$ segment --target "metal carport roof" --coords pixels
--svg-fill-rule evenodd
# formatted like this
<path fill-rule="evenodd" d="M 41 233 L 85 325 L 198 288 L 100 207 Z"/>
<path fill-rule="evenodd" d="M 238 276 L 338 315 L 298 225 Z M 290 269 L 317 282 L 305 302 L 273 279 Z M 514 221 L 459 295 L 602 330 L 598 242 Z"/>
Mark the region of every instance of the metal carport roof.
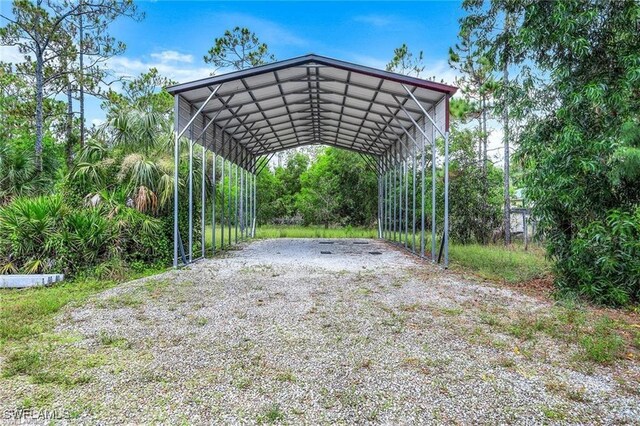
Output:
<path fill-rule="evenodd" d="M 443 131 L 448 128 L 448 98 L 458 90 L 452 86 L 311 54 L 295 58 L 173 86 L 166 90 L 178 98 L 178 128 L 183 129 L 190 124 L 195 135 L 204 134 L 202 141 L 208 148 L 250 169 L 251 160 L 271 153 L 309 144 L 326 144 L 377 156 L 382 155 L 418 123 L 425 126 L 425 111 L 431 111 L 432 121 Z M 199 111 L 200 120 L 190 120 Z M 206 127 L 211 121 L 215 125 Z"/>

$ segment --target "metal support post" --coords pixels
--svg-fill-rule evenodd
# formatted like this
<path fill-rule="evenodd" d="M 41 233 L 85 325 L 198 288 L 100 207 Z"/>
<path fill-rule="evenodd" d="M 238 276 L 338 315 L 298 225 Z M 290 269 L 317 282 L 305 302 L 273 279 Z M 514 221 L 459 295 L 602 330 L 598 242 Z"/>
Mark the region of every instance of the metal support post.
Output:
<path fill-rule="evenodd" d="M 404 166 L 403 155 L 403 151 L 404 150 L 400 149 L 400 154 L 398 166 L 399 170 L 399 184 L 398 189 L 399 193 L 398 218 L 398 242 L 402 245 L 403 237 L 403 190 Z"/>
<path fill-rule="evenodd" d="M 202 150 L 201 167 L 202 171 L 201 172 L 201 254 L 203 258 L 205 257 L 206 233 L 206 217 L 205 213 L 206 201 L 206 187 L 205 183 L 206 163 L 206 149 L 204 145 L 204 139 L 203 141 Z"/>
<path fill-rule="evenodd" d="M 384 178 L 384 204 L 383 219 L 384 219 L 383 236 L 384 238 L 388 238 L 388 170 L 385 165 Z"/>
<path fill-rule="evenodd" d="M 409 187 L 408 183 L 409 179 L 408 168 L 409 170 L 409 165 L 408 158 L 405 157 L 404 167 L 405 179 L 405 198 L 404 196 L 405 204 L 405 208 L 404 212 L 405 216 L 404 220 L 405 228 L 405 248 L 408 248 L 408 232 L 409 228 L 408 219 L 409 205 L 408 201 Z"/>
<path fill-rule="evenodd" d="M 216 173 L 216 169 L 217 157 L 215 152 L 213 152 L 212 167 L 212 229 L 211 233 L 212 239 L 212 254 L 215 254 L 216 248 L 216 202 L 217 190 Z"/>
<path fill-rule="evenodd" d="M 435 126 L 436 125 L 432 124 L 431 147 L 432 156 L 431 160 L 432 164 L 432 235 L 431 240 L 432 262 L 436 263 L 436 236 L 437 226 L 436 203 L 436 155 Z"/>
<path fill-rule="evenodd" d="M 221 214 L 221 218 L 220 222 L 221 228 L 221 250 L 225 249 L 224 248 L 224 242 L 225 220 L 225 193 L 224 188 L 225 180 L 224 182 L 225 176 L 225 158 L 221 156 Z"/>
<path fill-rule="evenodd" d="M 178 217 L 179 209 L 179 161 L 180 157 L 179 124 L 179 96 L 175 96 L 174 99 L 174 171 L 174 180 L 173 184 L 174 188 L 174 254 L 173 267 L 177 269 L 178 263 L 178 253 L 179 231 L 178 223 L 179 221 Z"/>
<path fill-rule="evenodd" d="M 416 251 L 416 164 L 417 146 L 418 145 L 414 144 L 413 156 L 412 161 L 412 237 L 412 251 L 415 255 Z"/>
<path fill-rule="evenodd" d="M 396 204 L 397 196 L 397 158 L 394 152 L 393 180 L 393 237 L 393 241 L 396 242 L 397 208 L 397 202 Z"/>
<path fill-rule="evenodd" d="M 189 129 L 189 147 L 188 190 L 189 201 L 188 208 L 188 246 L 188 256 L 189 262 L 193 262 L 193 143 L 193 129 Z"/>
<path fill-rule="evenodd" d="M 235 168 L 234 188 L 235 206 L 235 221 L 234 225 L 235 229 L 235 243 L 238 244 L 238 237 L 239 215 L 239 187 L 242 186 L 238 184 L 238 171 L 239 167 L 236 163 Z"/>
<path fill-rule="evenodd" d="M 449 261 L 449 134 L 448 130 L 445 134 L 445 145 L 444 184 L 445 188 L 444 189 L 444 267 L 447 268 Z"/>
<path fill-rule="evenodd" d="M 427 140 L 423 134 L 421 149 L 421 246 L 420 255 L 423 259 L 425 256 L 425 182 L 426 152 L 425 148 Z"/>
<path fill-rule="evenodd" d="M 241 242 L 244 237 L 244 169 L 240 169 L 240 240 Z"/>
<path fill-rule="evenodd" d="M 252 233 L 252 238 L 255 238 L 255 231 L 257 220 L 257 176 L 258 175 L 254 174 L 253 185 L 253 212 Z"/>
<path fill-rule="evenodd" d="M 232 185 L 232 165 L 231 161 L 228 161 L 228 244 L 231 245 L 232 243 Z"/>

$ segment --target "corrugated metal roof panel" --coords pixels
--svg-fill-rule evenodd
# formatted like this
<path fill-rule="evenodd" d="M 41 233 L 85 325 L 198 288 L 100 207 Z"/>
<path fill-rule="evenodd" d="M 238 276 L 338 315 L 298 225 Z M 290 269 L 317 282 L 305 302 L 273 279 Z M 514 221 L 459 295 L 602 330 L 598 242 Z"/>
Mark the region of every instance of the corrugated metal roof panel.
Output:
<path fill-rule="evenodd" d="M 297 145 L 316 143 L 326 143 L 376 155 L 381 154 L 400 138 L 407 138 L 401 126 L 422 138 L 413 125 L 414 120 L 427 131 L 431 131 L 429 120 L 423 121 L 422 108 L 428 109 L 439 128 L 443 129 L 448 125 L 446 97 L 456 92 L 454 87 L 314 55 L 301 57 L 179 85 L 167 89 L 172 93 L 180 94 L 178 127 L 183 129 L 216 87 L 220 85 L 217 93 L 202 110 L 202 117 L 192 122 L 193 133 L 197 135 L 212 118 L 216 117 L 216 124 L 207 129 L 204 139 L 206 145 L 227 155 L 242 153 L 243 157 L 255 157 Z M 413 92 L 421 105 L 417 105 L 408 95 L 403 85 Z M 239 146 L 235 149 L 229 145 L 230 140 Z"/>

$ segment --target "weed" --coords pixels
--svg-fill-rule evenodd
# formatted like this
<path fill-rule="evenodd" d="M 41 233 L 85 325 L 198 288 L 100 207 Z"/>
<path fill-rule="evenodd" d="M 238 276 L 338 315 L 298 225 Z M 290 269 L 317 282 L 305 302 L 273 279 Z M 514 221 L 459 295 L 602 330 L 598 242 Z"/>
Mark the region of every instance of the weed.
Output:
<path fill-rule="evenodd" d="M 557 406 L 555 407 L 543 407 L 542 410 L 543 413 L 547 419 L 557 421 L 562 421 L 566 419 L 567 415 L 565 411 L 562 407 Z"/>
<path fill-rule="evenodd" d="M 249 388 L 252 383 L 252 381 L 249 377 L 243 376 L 235 379 L 233 383 L 236 388 L 241 390 L 245 390 Z"/>
<path fill-rule="evenodd" d="M 30 349 L 23 349 L 25 350 L 20 350 L 9 355 L 6 361 L 3 373 L 3 377 L 10 377 L 18 375 L 28 375 L 39 370 L 43 362 L 43 353 Z"/>
<path fill-rule="evenodd" d="M 113 309 L 130 308 L 134 308 L 142 305 L 143 301 L 139 295 L 130 292 L 122 294 L 116 295 L 104 300 L 98 302 L 97 306 L 101 308 Z"/>
<path fill-rule="evenodd" d="M 284 372 L 279 372 L 276 376 L 276 380 L 282 382 L 290 382 L 292 383 L 296 381 L 296 379 L 292 372 L 288 371 Z"/>
<path fill-rule="evenodd" d="M 464 311 L 460 308 L 440 308 L 440 312 L 444 315 L 449 316 L 458 316 L 462 314 L 463 312 Z"/>
<path fill-rule="evenodd" d="M 510 357 L 503 356 L 503 357 L 498 358 L 497 363 L 500 366 L 504 368 L 513 368 L 517 365 L 514 359 Z"/>
<path fill-rule="evenodd" d="M 112 335 L 104 331 L 101 331 L 98 338 L 99 342 L 104 346 L 106 346 L 124 349 L 130 349 L 132 345 L 126 338 Z"/>
<path fill-rule="evenodd" d="M 502 324 L 498 317 L 497 316 L 487 312 L 481 312 L 479 315 L 480 321 L 484 324 L 491 326 L 501 326 Z"/>
<path fill-rule="evenodd" d="M 454 268 L 471 270 L 482 278 L 497 281 L 511 283 L 521 283 L 545 276 L 550 273 L 550 264 L 546 259 L 543 251 L 535 248 L 525 252 L 521 247 L 505 247 L 497 245 L 488 245 L 470 244 L 466 245 L 456 244 L 451 244 L 449 248 L 450 255 Z"/>
<path fill-rule="evenodd" d="M 263 414 L 259 415 L 257 419 L 259 423 L 275 423 L 284 420 L 286 414 L 283 412 L 278 404 L 273 404 L 266 409 Z"/>
<path fill-rule="evenodd" d="M 208 322 L 208 318 L 199 316 L 192 319 L 192 323 L 196 325 L 201 327 L 205 326 Z"/>
<path fill-rule="evenodd" d="M 602 318 L 595 323 L 593 334 L 584 336 L 580 341 L 582 352 L 581 356 L 585 359 L 598 363 L 604 364 L 608 364 L 619 358 L 624 348 L 624 340 L 614 331 L 612 319 Z"/>

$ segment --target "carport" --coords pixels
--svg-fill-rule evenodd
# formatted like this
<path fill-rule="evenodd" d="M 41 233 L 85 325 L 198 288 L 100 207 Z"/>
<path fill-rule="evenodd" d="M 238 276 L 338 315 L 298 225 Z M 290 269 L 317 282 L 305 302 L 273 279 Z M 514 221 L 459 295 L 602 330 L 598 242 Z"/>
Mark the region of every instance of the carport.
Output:
<path fill-rule="evenodd" d="M 311 54 L 295 58 L 173 86 L 167 89 L 174 97 L 175 166 L 174 185 L 174 267 L 205 257 L 206 207 L 211 206 L 210 220 L 214 251 L 217 226 L 223 228 L 221 245 L 232 243 L 255 235 L 256 215 L 256 178 L 277 152 L 305 145 L 320 144 L 338 147 L 358 153 L 378 177 L 378 236 L 403 246 L 415 254 L 425 258 L 425 202 L 429 185 L 431 200 L 431 260 L 448 266 L 449 190 L 448 172 L 449 160 L 449 98 L 458 90 L 451 86 Z M 179 174 L 182 142 L 188 144 L 188 236 L 184 239 L 179 230 Z M 443 230 L 438 253 L 436 177 L 438 163 L 444 168 Z M 201 253 L 194 253 L 194 214 L 201 214 Z M 222 215 L 216 218 L 216 189 L 227 174 L 227 188 L 222 188 Z M 201 212 L 194 212 L 194 178 L 201 179 Z M 194 177 L 194 156 L 203 164 L 201 176 Z M 437 140 L 443 141 L 444 153 L 439 156 Z M 206 189 L 205 179 L 210 179 L 211 191 Z M 219 182 L 215 168 L 221 166 Z M 212 170 L 207 176 L 207 164 Z M 232 240 L 232 227 L 236 235 Z"/>

